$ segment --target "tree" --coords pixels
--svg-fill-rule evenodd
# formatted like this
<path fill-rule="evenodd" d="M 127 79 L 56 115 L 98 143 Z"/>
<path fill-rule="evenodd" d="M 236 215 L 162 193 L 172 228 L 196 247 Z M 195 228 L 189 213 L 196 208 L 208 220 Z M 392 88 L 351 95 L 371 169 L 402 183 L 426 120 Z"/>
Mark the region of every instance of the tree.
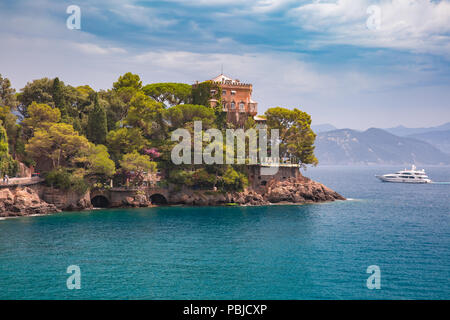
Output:
<path fill-rule="evenodd" d="M 10 109 L 14 110 L 17 105 L 17 102 L 15 94 L 15 89 L 11 87 L 11 83 L 9 79 L 7 78 L 3 78 L 1 74 L 0 75 L 0 107 L 2 107 L 6 106 Z"/>
<path fill-rule="evenodd" d="M 29 82 L 28 82 L 18 95 L 19 104 L 17 108 L 20 115 L 23 120 L 28 114 L 28 106 L 32 104 L 33 102 L 47 104 L 54 107 L 52 92 L 53 94 L 53 81 L 47 78 L 43 78 Z"/>
<path fill-rule="evenodd" d="M 223 112 L 222 99 L 222 90 L 219 84 L 212 81 L 205 81 L 192 86 L 191 100 L 193 104 L 198 105 L 202 105 L 206 107 L 210 108 L 211 104 L 211 100 L 215 101 L 215 105 L 213 109 L 215 116 L 215 122 L 218 128 L 226 129 L 228 127 L 234 127 L 226 121 L 227 114 Z"/>
<path fill-rule="evenodd" d="M 279 145 L 281 156 L 293 156 L 297 158 L 301 164 L 310 164 L 317 165 L 318 161 L 314 154 L 314 143 L 316 135 L 314 133 L 311 128 L 311 118 L 308 114 L 297 109 L 290 110 L 283 108 L 278 107 L 269 109 L 265 113 L 267 120 L 267 126 L 269 130 L 275 129 L 279 129 Z"/>
<path fill-rule="evenodd" d="M 112 177 L 115 173 L 115 164 L 111 159 L 106 147 L 103 145 L 92 145 L 91 143 L 88 158 L 88 169 L 90 174 L 101 175 L 107 177 Z"/>
<path fill-rule="evenodd" d="M 62 119 L 66 122 L 68 117 L 67 103 L 65 99 L 63 89 L 64 91 L 64 84 L 60 82 L 59 78 L 57 77 L 53 80 L 52 91 L 52 96 L 55 107 L 59 109 L 60 110 Z"/>
<path fill-rule="evenodd" d="M 116 91 L 112 90 L 106 91 L 99 91 L 99 98 L 106 102 L 107 123 L 108 127 L 108 132 L 115 129 L 121 127 L 129 109 L 129 105 L 123 101 L 123 100 Z M 129 103 L 130 100 L 127 99 Z"/>
<path fill-rule="evenodd" d="M 190 103 L 192 99 L 192 86 L 187 84 L 179 83 L 156 83 L 147 85 L 142 88 L 143 92 L 148 96 L 161 103 L 173 106 L 181 104 Z"/>
<path fill-rule="evenodd" d="M 117 162 L 122 159 L 122 155 L 128 153 L 136 152 L 142 150 L 146 146 L 147 142 L 144 138 L 140 129 L 138 128 L 128 128 L 124 127 L 109 132 L 106 139 L 107 143 L 108 149 L 114 160 Z"/>
<path fill-rule="evenodd" d="M 116 172 L 114 163 L 111 159 L 106 147 L 103 145 L 94 145 L 93 143 L 89 143 L 89 147 L 86 153 L 76 158 L 75 161 L 79 164 L 83 164 L 86 170 L 88 175 L 99 177 L 112 177 Z"/>
<path fill-rule="evenodd" d="M 12 113 L 10 107 L 6 105 L 2 105 L 4 106 L 0 106 L 0 123 L 2 123 L 6 131 L 8 137 L 8 141 L 13 157 L 15 154 L 17 142 L 20 137 L 21 126 L 17 124 L 17 116 Z"/>
<path fill-rule="evenodd" d="M 222 91 L 220 85 L 212 81 L 206 81 L 193 85 L 192 92 L 192 103 L 198 105 L 202 105 L 208 107 L 210 106 L 210 100 L 213 99 L 217 100 L 218 104 L 221 104 Z"/>
<path fill-rule="evenodd" d="M 17 161 L 13 160 L 9 153 L 8 140 L 6 131 L 0 122 L 0 175 L 8 174 L 9 175 L 15 175 L 15 174 L 17 170 Z"/>
<path fill-rule="evenodd" d="M 169 108 L 164 113 L 164 119 L 169 123 L 171 128 L 173 129 L 192 127 L 194 121 L 202 121 L 203 128 L 208 128 L 213 126 L 215 121 L 215 113 L 213 109 L 202 105 L 183 104 Z"/>
<path fill-rule="evenodd" d="M 60 167 L 61 165 L 68 166 L 73 165 L 72 161 L 84 154 L 89 150 L 89 142 L 85 137 L 78 134 L 71 125 L 63 123 L 56 123 L 51 125 L 48 129 L 42 129 L 40 128 L 35 131 L 33 138 L 31 138 L 26 146 L 26 152 L 30 154 L 36 162 L 41 161 L 50 161 L 53 168 Z"/>
<path fill-rule="evenodd" d="M 124 74 L 124 75 L 119 77 L 118 81 L 114 82 L 113 85 L 114 90 L 118 91 L 122 88 L 130 87 L 136 89 L 137 91 L 141 89 L 142 87 L 142 82 L 140 79 L 139 75 L 129 72 Z"/>
<path fill-rule="evenodd" d="M 107 123 L 106 112 L 103 106 L 99 105 L 98 96 L 97 94 L 94 99 L 94 106 L 91 112 L 89 113 L 87 131 L 87 135 L 88 139 L 96 144 L 106 144 L 107 127 Z"/>
<path fill-rule="evenodd" d="M 145 155 L 142 155 L 135 151 L 136 152 L 126 154 L 123 156 L 123 160 L 119 161 L 121 166 L 126 172 L 132 176 L 134 181 L 138 183 L 142 181 L 145 173 L 150 173 L 156 171 L 156 163 L 151 161 L 149 156 Z"/>
<path fill-rule="evenodd" d="M 248 180 L 246 176 L 242 173 L 237 171 L 231 166 L 227 166 L 227 167 L 221 179 L 221 188 L 226 191 L 234 191 L 243 190 L 248 184 Z"/>
<path fill-rule="evenodd" d="M 140 128 L 145 135 L 150 138 L 153 136 L 161 138 L 165 127 L 165 124 L 162 118 L 164 109 L 164 105 L 153 100 L 140 91 L 133 98 L 130 103 L 130 108 L 126 118 L 124 124 L 128 126 Z"/>
<path fill-rule="evenodd" d="M 22 122 L 24 129 L 26 137 L 30 138 L 33 134 L 36 129 L 40 128 L 45 130 L 53 124 L 61 121 L 61 114 L 59 109 L 50 107 L 49 105 L 33 102 L 28 108 L 27 116 Z"/>

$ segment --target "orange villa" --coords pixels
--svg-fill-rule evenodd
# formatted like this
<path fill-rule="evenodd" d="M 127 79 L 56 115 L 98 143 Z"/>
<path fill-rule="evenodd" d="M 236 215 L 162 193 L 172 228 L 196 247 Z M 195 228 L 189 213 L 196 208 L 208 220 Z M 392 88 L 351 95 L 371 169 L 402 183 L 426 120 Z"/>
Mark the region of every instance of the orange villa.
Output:
<path fill-rule="evenodd" d="M 252 100 L 252 84 L 242 83 L 237 79 L 233 79 L 222 74 L 210 80 L 220 86 L 222 91 L 222 99 L 223 111 L 227 113 L 227 121 L 236 125 L 242 127 L 247 119 L 251 116 L 258 122 L 264 121 L 264 118 L 257 116 L 257 107 L 258 103 Z M 210 99 L 210 106 L 213 107 L 217 106 L 218 101 L 215 99 Z M 213 89 L 212 95 L 217 94 Z"/>

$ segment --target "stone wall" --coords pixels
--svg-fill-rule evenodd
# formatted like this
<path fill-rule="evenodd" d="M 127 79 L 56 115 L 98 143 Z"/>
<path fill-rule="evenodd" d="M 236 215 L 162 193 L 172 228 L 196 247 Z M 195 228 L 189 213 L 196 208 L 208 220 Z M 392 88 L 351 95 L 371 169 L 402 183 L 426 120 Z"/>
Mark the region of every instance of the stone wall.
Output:
<path fill-rule="evenodd" d="M 253 166 L 248 166 L 248 175 L 250 187 L 254 190 L 260 190 L 265 188 L 269 182 L 273 180 L 278 181 L 284 181 L 290 178 L 296 178 L 302 176 L 300 172 L 298 167 L 279 166 L 277 171 L 274 175 L 270 175 L 264 174 L 265 172 L 261 170 L 263 167 L 255 165 Z M 274 171 L 277 168 L 273 167 Z"/>
<path fill-rule="evenodd" d="M 65 210 L 81 210 L 88 209 L 92 208 L 89 192 L 81 195 L 74 191 L 65 191 L 41 185 L 39 187 L 39 192 L 41 199 L 48 203 L 55 205 L 58 209 Z"/>

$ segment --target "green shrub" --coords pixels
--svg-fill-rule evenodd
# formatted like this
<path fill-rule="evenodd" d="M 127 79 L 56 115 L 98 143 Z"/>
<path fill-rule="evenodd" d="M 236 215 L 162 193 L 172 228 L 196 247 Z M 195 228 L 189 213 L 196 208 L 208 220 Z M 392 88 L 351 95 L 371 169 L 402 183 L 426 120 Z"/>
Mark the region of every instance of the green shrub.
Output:
<path fill-rule="evenodd" d="M 236 171 L 232 166 L 229 166 L 222 177 L 220 185 L 221 190 L 226 191 L 242 191 L 247 185 L 248 187 L 248 180 L 245 174 L 241 172 Z"/>
<path fill-rule="evenodd" d="M 82 194 L 88 191 L 89 186 L 86 182 L 82 177 L 76 176 L 71 173 L 66 169 L 62 168 L 58 168 L 48 172 L 45 176 L 45 181 L 47 185 L 58 189 L 66 191 L 68 190 L 72 190 L 78 193 L 78 194 Z"/>

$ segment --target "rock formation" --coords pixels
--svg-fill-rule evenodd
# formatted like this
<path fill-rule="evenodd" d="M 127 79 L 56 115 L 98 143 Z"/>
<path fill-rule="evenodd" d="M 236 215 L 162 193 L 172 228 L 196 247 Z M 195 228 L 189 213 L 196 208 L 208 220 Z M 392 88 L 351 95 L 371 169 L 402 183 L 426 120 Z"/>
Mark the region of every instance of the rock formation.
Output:
<path fill-rule="evenodd" d="M 17 216 L 23 216 L 37 214 L 48 214 L 61 211 L 54 205 L 46 202 L 40 199 L 39 195 L 32 189 L 28 187 L 19 188 L 4 188 L 0 189 L 0 217 Z"/>
<path fill-rule="evenodd" d="M 147 207 L 151 206 L 151 202 L 148 200 L 146 195 L 142 194 L 137 194 L 132 197 L 126 197 L 123 201 L 123 206 L 128 207 Z"/>
<path fill-rule="evenodd" d="M 199 206 L 213 206 L 233 204 L 247 206 L 252 206 L 276 204 L 300 204 L 342 200 L 346 200 L 341 195 L 319 183 L 302 176 L 295 178 L 290 178 L 281 181 L 274 179 L 268 182 L 266 186 L 256 190 L 249 188 L 241 192 L 226 192 L 206 190 L 193 190 L 185 187 L 180 191 L 171 190 L 168 200 L 169 204 L 175 204 Z M 84 195 L 79 195 L 73 191 L 63 191 L 42 186 L 27 187 L 5 188 L 0 189 L 0 217 L 55 213 L 64 210 L 80 210 L 92 208 L 89 192 Z M 144 191 L 126 196 L 118 205 L 124 207 L 148 207 L 152 205 Z"/>
<path fill-rule="evenodd" d="M 303 176 L 296 178 L 290 178 L 282 181 L 272 180 L 264 187 L 258 190 L 247 190 L 240 192 L 223 193 L 218 191 L 202 191 L 184 190 L 171 194 L 170 201 L 171 204 L 179 204 L 204 206 L 221 205 L 232 203 L 240 205 L 265 205 L 283 203 L 301 204 L 308 203 L 323 202 L 339 200 L 346 200 L 341 195 L 321 184 Z"/>
<path fill-rule="evenodd" d="M 293 203 L 306 203 L 323 202 L 339 200 L 345 200 L 345 198 L 336 192 L 321 184 L 303 176 L 299 176 L 297 179 L 292 178 L 282 181 L 272 181 L 268 183 L 265 191 L 264 192 L 264 198 L 271 203 L 280 203 L 284 202 Z"/>

